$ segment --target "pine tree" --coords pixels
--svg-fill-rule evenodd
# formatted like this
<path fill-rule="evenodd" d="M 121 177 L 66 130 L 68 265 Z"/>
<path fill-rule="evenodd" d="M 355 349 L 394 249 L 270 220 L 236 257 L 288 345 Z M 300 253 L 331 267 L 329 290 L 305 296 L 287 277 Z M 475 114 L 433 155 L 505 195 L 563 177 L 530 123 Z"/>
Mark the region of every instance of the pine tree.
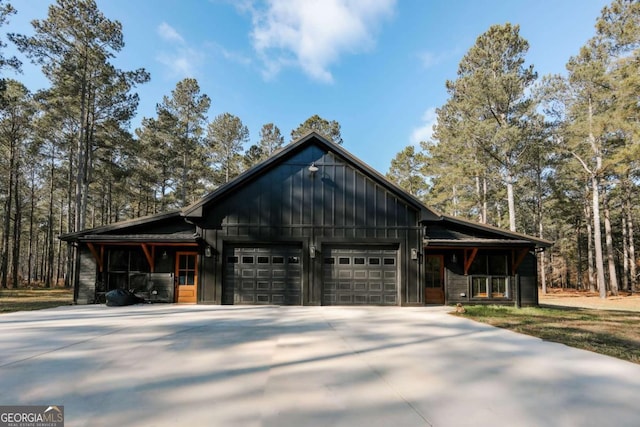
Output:
<path fill-rule="evenodd" d="M 225 183 L 239 174 L 242 170 L 242 158 L 241 154 L 245 144 L 249 139 L 249 133 L 248 129 L 239 118 L 229 113 L 223 113 L 215 118 L 208 126 L 207 138 L 207 142 L 212 170 L 217 172 L 219 184 Z"/>
<path fill-rule="evenodd" d="M 297 140 L 313 130 L 330 141 L 340 145 L 343 143 L 341 135 L 341 126 L 336 120 L 329 121 L 317 115 L 313 115 L 291 132 L 291 137 L 292 141 Z"/>
<path fill-rule="evenodd" d="M 246 152 L 243 161 L 246 167 L 248 168 L 268 158 L 276 151 L 281 148 L 284 142 L 284 138 L 281 134 L 280 129 L 272 123 L 269 123 L 262 126 L 260 133 L 260 139 L 258 143 L 251 146 Z"/>
<path fill-rule="evenodd" d="M 168 121 L 175 120 L 175 129 L 166 131 L 165 135 L 169 138 L 166 144 L 170 147 L 164 161 L 175 162 L 175 188 L 177 204 L 180 208 L 193 202 L 203 195 L 205 191 L 205 184 L 199 177 L 206 175 L 204 145 L 205 130 L 207 119 L 206 115 L 211 105 L 211 101 L 207 94 L 201 94 L 198 82 L 192 78 L 187 78 L 177 83 L 170 97 L 165 96 L 161 104 L 157 107 L 158 117 L 174 117 Z"/>
<path fill-rule="evenodd" d="M 414 146 L 408 146 L 398 154 L 391 162 L 391 166 L 388 173 L 386 174 L 387 178 L 411 194 L 418 198 L 423 200 L 429 188 L 424 174 L 426 166 L 426 159 L 423 153 L 417 152 Z"/>
<path fill-rule="evenodd" d="M 506 189 L 508 209 L 509 229 L 516 231 L 516 216 L 514 188 L 523 168 L 523 156 L 527 149 L 529 139 L 529 118 L 535 114 L 535 105 L 527 92 L 538 76 L 531 65 L 525 65 L 525 56 L 528 50 L 528 42 L 519 35 L 519 26 L 508 24 L 494 25 L 477 39 L 475 44 L 462 59 L 459 66 L 457 79 L 446 84 L 450 97 L 446 109 L 439 110 L 438 127 L 455 126 L 446 137 L 443 131 L 436 132 L 440 145 L 453 144 L 460 146 L 471 143 L 472 147 L 464 151 L 492 174 L 499 176 Z"/>
<path fill-rule="evenodd" d="M 49 93 L 58 97 L 58 104 L 67 114 L 69 120 L 76 124 L 73 136 L 75 147 L 68 150 L 75 152 L 74 171 L 75 191 L 75 213 L 74 230 L 84 230 L 87 216 L 90 188 L 99 135 L 103 126 L 109 122 L 125 127 L 137 108 L 139 96 L 130 92 L 137 85 L 148 81 L 149 75 L 142 69 L 131 71 L 119 71 L 108 61 L 124 47 L 121 23 L 110 20 L 101 13 L 94 0 L 57 0 L 56 4 L 50 6 L 46 20 L 32 20 L 35 35 L 31 36 L 12 34 L 8 37 L 35 63 L 41 65 L 45 76 L 52 82 L 53 90 Z"/>

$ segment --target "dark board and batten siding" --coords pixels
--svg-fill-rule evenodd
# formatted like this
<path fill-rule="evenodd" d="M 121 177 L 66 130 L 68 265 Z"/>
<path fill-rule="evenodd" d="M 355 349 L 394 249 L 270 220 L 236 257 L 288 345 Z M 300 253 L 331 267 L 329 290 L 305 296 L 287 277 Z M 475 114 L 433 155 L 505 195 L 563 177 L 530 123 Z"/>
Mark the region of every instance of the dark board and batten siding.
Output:
<path fill-rule="evenodd" d="M 96 293 L 97 264 L 93 256 L 87 247 L 80 247 L 78 255 L 80 260 L 79 282 L 78 293 L 76 301 L 77 304 L 84 304 L 93 303 L 96 298 L 95 291 Z"/>
<path fill-rule="evenodd" d="M 393 191 L 365 174 L 357 167 L 331 152 L 315 145 L 309 145 L 273 168 L 244 183 L 239 189 L 204 208 L 202 226 L 205 239 L 222 255 L 228 246 L 249 245 L 251 241 L 258 244 L 299 245 L 302 249 L 302 304 L 322 305 L 323 285 L 322 252 L 325 248 L 337 245 L 344 247 L 351 245 L 358 248 L 369 245 L 393 245 L 398 248 L 397 259 L 398 303 L 421 303 L 422 293 L 419 283 L 417 262 L 410 260 L 410 249 L 420 247 L 419 226 L 419 209 L 409 204 Z M 210 281 L 214 277 L 216 289 L 222 290 L 225 273 L 230 268 L 225 263 L 225 256 L 220 256 L 215 271 L 209 271 L 206 286 L 214 286 Z M 319 171 L 312 173 L 307 168 L 314 162 Z"/>
<path fill-rule="evenodd" d="M 537 276 L 537 258 L 530 252 L 525 258 L 521 264 L 518 272 L 518 276 L 520 281 L 520 304 L 524 306 L 537 306 L 539 302 L 538 299 Z"/>

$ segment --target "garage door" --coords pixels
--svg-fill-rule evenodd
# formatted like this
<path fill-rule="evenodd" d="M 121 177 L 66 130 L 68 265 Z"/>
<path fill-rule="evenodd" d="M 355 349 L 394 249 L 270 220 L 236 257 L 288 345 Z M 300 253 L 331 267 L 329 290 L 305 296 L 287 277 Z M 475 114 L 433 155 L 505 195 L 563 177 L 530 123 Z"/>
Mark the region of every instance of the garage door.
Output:
<path fill-rule="evenodd" d="M 393 247 L 368 247 L 329 247 L 323 251 L 323 286 L 322 301 L 324 305 L 398 305 L 398 250 Z"/>
<path fill-rule="evenodd" d="M 236 246 L 227 248 L 224 255 L 224 270 L 222 304 L 258 304 L 301 305 L 302 252 L 300 247 L 280 246 L 252 247 L 240 247 Z"/>

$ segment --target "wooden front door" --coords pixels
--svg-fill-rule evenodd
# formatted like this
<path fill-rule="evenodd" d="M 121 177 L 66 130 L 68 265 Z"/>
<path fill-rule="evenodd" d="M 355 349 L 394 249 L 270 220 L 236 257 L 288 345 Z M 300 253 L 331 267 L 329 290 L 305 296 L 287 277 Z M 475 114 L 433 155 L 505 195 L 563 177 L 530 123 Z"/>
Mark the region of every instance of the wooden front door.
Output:
<path fill-rule="evenodd" d="M 176 301 L 179 303 L 197 303 L 197 297 L 198 274 L 197 267 L 197 252 L 176 252 L 176 270 L 175 274 L 176 282 L 177 296 Z"/>
<path fill-rule="evenodd" d="M 427 255 L 425 258 L 425 304 L 444 304 L 445 300 L 444 295 L 444 257 L 441 255 Z"/>

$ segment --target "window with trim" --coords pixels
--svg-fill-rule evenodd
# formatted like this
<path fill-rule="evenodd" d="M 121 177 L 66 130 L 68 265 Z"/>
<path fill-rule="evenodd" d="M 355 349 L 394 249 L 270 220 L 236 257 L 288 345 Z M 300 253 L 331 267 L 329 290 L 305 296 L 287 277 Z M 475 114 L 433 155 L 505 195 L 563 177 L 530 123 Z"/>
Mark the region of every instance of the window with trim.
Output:
<path fill-rule="evenodd" d="M 131 247 L 125 248 L 111 248 L 107 254 L 106 289 L 103 291 L 107 291 L 118 288 L 136 290 L 144 289 L 146 285 L 147 276 L 150 270 L 147 260 L 141 248 Z"/>
<path fill-rule="evenodd" d="M 472 298 L 481 298 L 506 299 L 510 298 L 508 267 L 508 257 L 504 254 L 484 254 L 480 253 L 475 258 L 469 270 L 469 274 L 471 277 L 471 294 Z"/>

